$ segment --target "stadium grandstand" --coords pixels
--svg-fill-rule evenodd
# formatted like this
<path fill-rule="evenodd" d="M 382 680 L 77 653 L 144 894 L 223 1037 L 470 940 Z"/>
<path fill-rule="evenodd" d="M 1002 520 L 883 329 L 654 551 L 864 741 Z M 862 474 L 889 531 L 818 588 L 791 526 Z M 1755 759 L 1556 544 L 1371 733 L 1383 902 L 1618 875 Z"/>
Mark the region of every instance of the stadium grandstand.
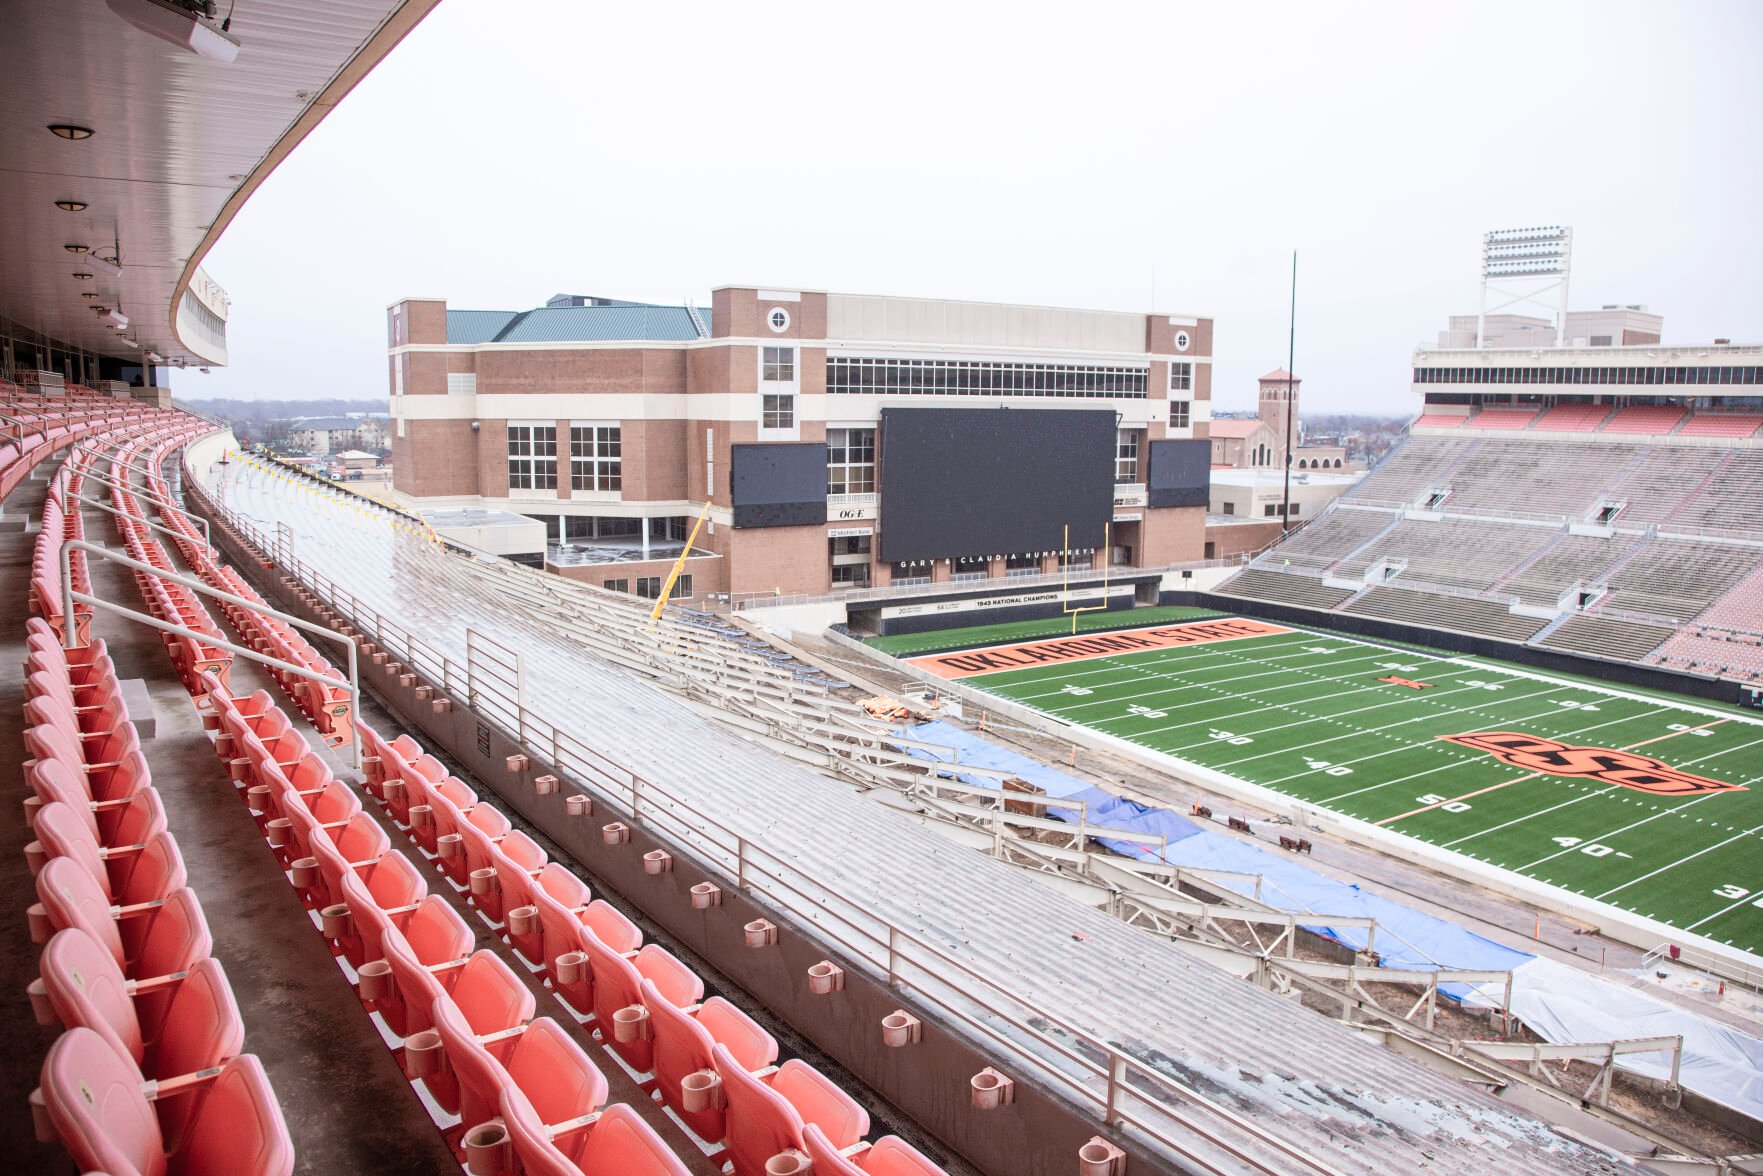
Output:
<path fill-rule="evenodd" d="M 1527 648 L 1653 666 L 1728 683 L 1763 683 L 1763 345 L 1663 346 L 1653 343 L 1548 348 L 1421 349 L 1412 374 L 1422 404 L 1406 439 L 1332 507 L 1221 586 L 1222 594 L 1330 613 L 1335 624 L 1378 619 L 1479 637 Z"/>
<path fill-rule="evenodd" d="M 160 385 L 165 368 L 225 362 L 230 304 L 199 264 L 247 197 L 433 6 L 428 0 L 10 5 L 0 111 L 14 181 L 0 194 L 0 640 L 21 670 L 0 710 L 21 810 L 0 848 L 15 943 L 1 973 L 0 1153 L 9 1171 L 284 1176 L 305 1173 L 471 1173 L 475 1176 L 1079 1176 L 1731 1170 L 1755 1100 L 1738 1099 L 1711 1033 L 1551 1042 L 1514 1024 L 1513 959 L 1483 951 L 1485 965 L 1391 964 L 1418 933 L 1388 908 L 1348 919 L 1358 945 L 1312 929 L 1343 920 L 1279 903 L 1258 876 L 1143 859 L 1171 837 L 1118 807 L 1119 797 L 1035 794 L 1046 765 L 1008 764 L 972 730 L 915 738 L 907 702 L 871 697 L 869 685 L 738 613 L 654 603 L 480 552 L 424 519 L 242 451 L 227 427 L 176 405 Z M 1737 615 L 1746 566 L 1692 594 L 1682 567 L 1710 560 L 1675 527 L 1726 528 L 1727 515 L 1698 512 L 1704 483 L 1639 534 L 1622 520 L 1654 434 L 1610 467 L 1609 535 L 1651 579 L 1610 577 L 1592 606 L 1710 626 Z M 1382 589 L 1452 603 L 1532 574 L 1541 600 L 1564 572 L 1504 533 L 1501 574 L 1403 536 L 1399 559 L 1436 577 L 1438 592 Z M 1347 501 L 1293 540 L 1320 576 L 1254 566 L 1256 575 L 1327 585 L 1358 546 L 1419 519 L 1375 500 Z M 1392 469 L 1437 508 L 1456 492 L 1412 446 L 1471 467 L 1487 438 L 1472 417 L 1438 432 L 1420 427 Z M 1150 442 L 1145 507 L 1192 510 L 1199 483 L 1178 453 Z M 899 562 L 943 557 L 947 521 L 925 511 Z M 1066 549 L 1033 532 L 1037 575 L 1070 578 Z M 1116 473 L 1113 413 L 1092 428 L 1100 471 Z M 126 66 L 104 76 L 66 68 L 66 47 Z M 1096 474 L 1094 531 L 1105 537 L 1115 484 Z M 1709 486 L 1749 449 L 1718 437 Z M 1493 511 L 1469 543 L 1522 526 Z M 1687 1141 L 1674 1120 L 1693 1111 L 1706 1131 Z"/>

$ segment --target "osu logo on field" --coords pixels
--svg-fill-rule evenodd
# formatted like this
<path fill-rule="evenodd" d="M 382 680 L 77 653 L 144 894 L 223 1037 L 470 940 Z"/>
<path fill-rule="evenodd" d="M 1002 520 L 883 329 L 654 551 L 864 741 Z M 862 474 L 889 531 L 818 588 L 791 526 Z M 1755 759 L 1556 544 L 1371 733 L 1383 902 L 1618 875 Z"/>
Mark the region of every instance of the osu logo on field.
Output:
<path fill-rule="evenodd" d="M 1515 768 L 1566 777 L 1584 777 L 1651 794 L 1674 796 L 1745 790 L 1744 786 L 1701 777 L 1675 769 L 1657 759 L 1628 751 L 1566 744 L 1550 738 L 1515 732 L 1497 731 L 1441 736 L 1442 740 L 1485 752 Z"/>

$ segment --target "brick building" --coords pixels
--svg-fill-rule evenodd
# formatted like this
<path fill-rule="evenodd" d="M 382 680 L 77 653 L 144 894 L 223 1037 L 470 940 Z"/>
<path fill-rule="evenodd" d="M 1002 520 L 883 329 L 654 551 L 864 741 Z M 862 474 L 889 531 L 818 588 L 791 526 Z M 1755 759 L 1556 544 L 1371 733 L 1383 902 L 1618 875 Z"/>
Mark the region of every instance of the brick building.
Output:
<path fill-rule="evenodd" d="M 388 309 L 394 486 L 423 509 L 498 509 L 542 520 L 548 529 L 546 564 L 567 576 L 651 595 L 681 550 L 707 499 L 711 507 L 686 563 L 681 595 L 826 593 L 849 587 L 1007 577 L 1059 570 L 1062 550 L 1073 566 L 1154 568 L 1202 555 L 1207 427 L 1210 420 L 1212 320 L 1201 318 L 735 287 L 715 289 L 710 310 L 564 295 L 530 311 L 450 310 L 444 300 L 407 299 Z M 914 463 L 952 437 L 959 457 Z"/>

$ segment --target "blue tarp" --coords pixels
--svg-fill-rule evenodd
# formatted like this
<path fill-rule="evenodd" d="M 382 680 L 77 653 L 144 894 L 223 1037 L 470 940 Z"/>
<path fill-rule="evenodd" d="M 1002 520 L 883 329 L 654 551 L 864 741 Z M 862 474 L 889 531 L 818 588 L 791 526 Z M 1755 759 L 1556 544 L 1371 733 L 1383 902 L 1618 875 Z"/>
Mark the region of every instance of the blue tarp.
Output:
<path fill-rule="evenodd" d="M 1416 970 L 1452 969 L 1509 970 L 1535 958 L 1475 934 L 1447 920 L 1421 913 L 1300 865 L 1285 853 L 1265 850 L 1203 827 L 1173 812 L 1114 796 L 1085 782 L 946 723 L 937 722 L 899 731 L 903 738 L 954 748 L 957 763 L 1009 772 L 1043 790 L 1049 797 L 1087 801 L 1090 823 L 1166 836 L 1168 845 L 1160 852 L 1123 839 L 1101 839 L 1101 844 L 1122 855 L 1196 869 L 1261 875 L 1260 901 L 1280 909 L 1376 919 L 1375 948 L 1386 967 Z M 1359 929 L 1317 926 L 1306 928 L 1358 950 L 1365 948 L 1365 933 Z M 964 776 L 958 769 L 952 774 L 968 783 L 989 786 L 995 783 L 990 777 Z M 1048 813 L 1057 819 L 1076 821 L 1077 810 L 1050 808 Z M 910 750 L 915 757 L 949 761 L 922 749 Z M 1252 895 L 1253 885 L 1245 881 L 1233 887 Z"/>

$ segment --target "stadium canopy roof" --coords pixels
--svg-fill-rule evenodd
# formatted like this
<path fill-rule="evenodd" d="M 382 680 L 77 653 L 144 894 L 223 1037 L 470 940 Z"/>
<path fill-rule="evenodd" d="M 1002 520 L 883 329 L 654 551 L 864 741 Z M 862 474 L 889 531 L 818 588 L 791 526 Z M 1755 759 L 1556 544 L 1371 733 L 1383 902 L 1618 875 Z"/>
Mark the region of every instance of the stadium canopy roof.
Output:
<path fill-rule="evenodd" d="M 241 47 L 231 63 L 206 59 L 140 30 L 98 0 L 46 3 L 6 0 L 0 47 L 0 169 L 6 174 L 0 193 L 0 315 L 76 349 L 126 359 L 154 350 L 169 363 L 220 363 L 225 350 L 178 326 L 178 307 L 203 258 L 249 195 L 360 79 L 432 9 L 439 0 L 257 0 L 237 5 L 229 30 Z M 115 331 L 90 309 L 93 303 L 120 310 L 130 321 L 126 331 Z M 51 124 L 88 129 L 90 137 L 70 139 L 49 131 Z M 84 261 L 92 255 L 121 261 L 120 276 Z M 93 254 L 69 253 L 67 244 L 87 245 Z M 73 212 L 57 206 L 58 200 L 86 206 Z"/>

